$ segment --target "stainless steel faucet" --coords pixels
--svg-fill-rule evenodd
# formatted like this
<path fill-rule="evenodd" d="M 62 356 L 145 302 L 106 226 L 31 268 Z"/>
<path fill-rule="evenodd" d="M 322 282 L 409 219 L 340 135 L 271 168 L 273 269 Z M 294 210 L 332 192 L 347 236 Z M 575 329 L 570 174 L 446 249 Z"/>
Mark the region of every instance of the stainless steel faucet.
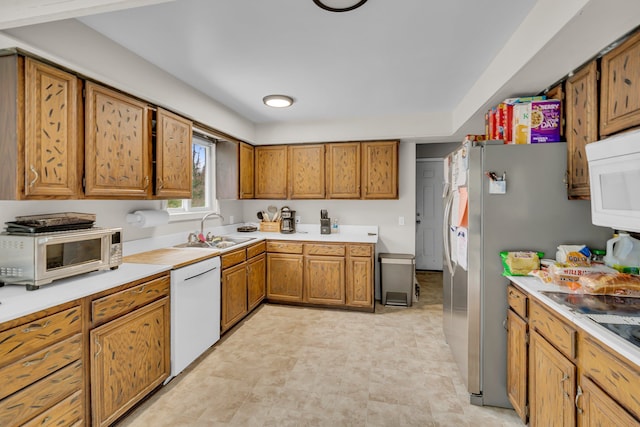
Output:
<path fill-rule="evenodd" d="M 210 212 L 206 214 L 205 214 L 201 220 L 201 226 L 200 233 L 203 237 L 204 235 L 204 226 L 205 220 L 209 218 L 210 217 L 214 216 L 221 219 L 223 221 L 224 221 L 224 217 L 218 213 L 214 212 Z"/>

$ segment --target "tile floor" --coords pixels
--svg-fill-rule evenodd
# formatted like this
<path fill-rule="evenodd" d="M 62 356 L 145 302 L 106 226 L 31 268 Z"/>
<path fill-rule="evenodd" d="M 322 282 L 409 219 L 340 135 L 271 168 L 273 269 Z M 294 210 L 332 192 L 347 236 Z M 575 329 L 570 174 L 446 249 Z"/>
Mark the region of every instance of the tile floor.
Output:
<path fill-rule="evenodd" d="M 377 305 L 375 313 L 366 313 L 265 304 L 223 337 L 223 339 L 188 368 L 121 421 L 118 426 L 456 426 L 523 426 L 512 410 L 471 406 L 442 331 L 442 297 L 441 272 L 418 272 L 421 289 L 420 301 L 410 308 L 394 308 Z"/>

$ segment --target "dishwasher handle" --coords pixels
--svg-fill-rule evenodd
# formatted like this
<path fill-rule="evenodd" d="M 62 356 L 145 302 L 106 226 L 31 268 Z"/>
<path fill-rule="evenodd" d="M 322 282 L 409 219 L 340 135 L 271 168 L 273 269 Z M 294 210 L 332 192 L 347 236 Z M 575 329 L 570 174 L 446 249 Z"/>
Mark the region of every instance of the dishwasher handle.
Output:
<path fill-rule="evenodd" d="M 192 279 L 196 278 L 211 272 L 217 269 L 217 267 L 214 267 L 210 269 L 198 274 L 184 279 L 185 282 Z"/>

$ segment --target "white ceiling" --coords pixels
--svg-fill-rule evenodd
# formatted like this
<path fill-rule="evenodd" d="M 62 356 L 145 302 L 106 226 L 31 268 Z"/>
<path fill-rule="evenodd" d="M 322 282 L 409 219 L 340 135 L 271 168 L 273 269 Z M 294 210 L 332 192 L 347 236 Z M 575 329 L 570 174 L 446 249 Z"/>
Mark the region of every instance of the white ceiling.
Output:
<path fill-rule="evenodd" d="M 452 111 L 534 5 L 535 0 L 455 0 L 439 1 L 417 0 L 370 0 L 359 9 L 343 13 L 332 13 L 319 8 L 310 0 L 178 0 L 172 2 L 83 17 L 82 22 L 220 102 L 255 123 L 395 116 L 408 114 Z M 267 94 L 288 94 L 296 100 L 292 108 L 281 110 L 265 107 L 261 99 Z M 493 21 L 500 25 L 477 25 Z"/>

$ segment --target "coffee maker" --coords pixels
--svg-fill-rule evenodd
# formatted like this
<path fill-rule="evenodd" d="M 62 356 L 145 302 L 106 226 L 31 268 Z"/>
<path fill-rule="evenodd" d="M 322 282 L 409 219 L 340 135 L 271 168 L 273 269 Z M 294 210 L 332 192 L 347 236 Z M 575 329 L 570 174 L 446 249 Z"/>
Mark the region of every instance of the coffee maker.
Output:
<path fill-rule="evenodd" d="M 295 211 L 291 210 L 286 206 L 281 209 L 281 216 L 280 233 L 295 233 Z"/>

